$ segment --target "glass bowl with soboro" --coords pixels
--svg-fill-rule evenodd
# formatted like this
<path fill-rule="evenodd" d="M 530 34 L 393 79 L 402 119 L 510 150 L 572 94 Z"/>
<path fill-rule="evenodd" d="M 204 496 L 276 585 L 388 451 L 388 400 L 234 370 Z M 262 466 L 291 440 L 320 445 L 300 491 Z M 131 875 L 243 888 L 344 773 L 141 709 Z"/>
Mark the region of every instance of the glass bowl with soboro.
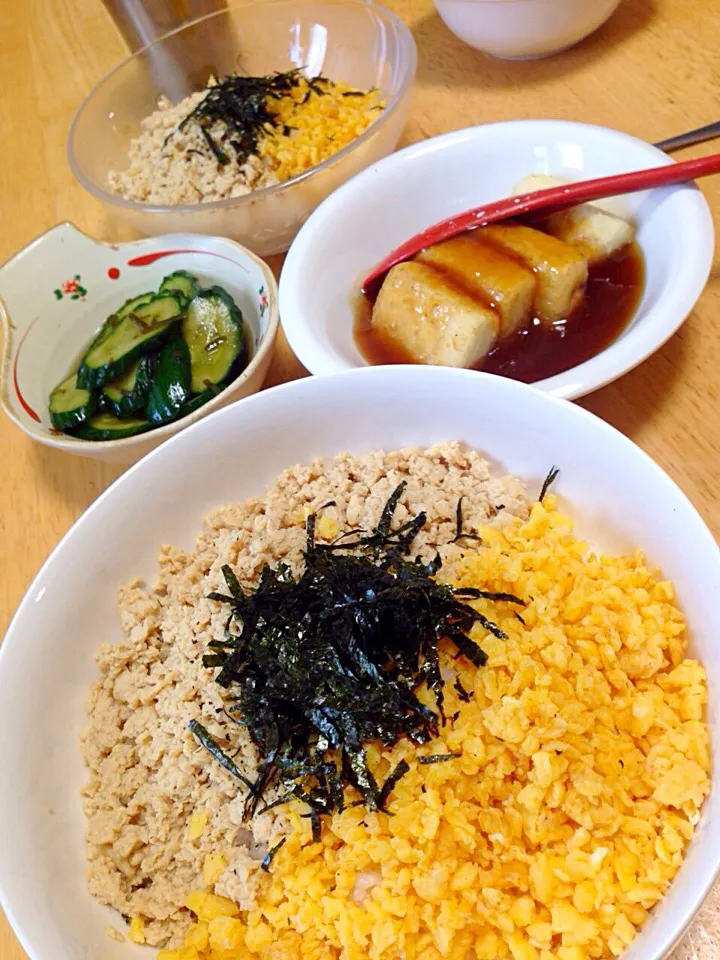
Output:
<path fill-rule="evenodd" d="M 340 184 L 394 149 L 403 128 L 416 66 L 416 48 L 410 32 L 391 12 L 361 0 L 272 0 L 268 3 L 233 6 L 178 29 L 124 61 L 94 88 L 79 109 L 68 135 L 68 161 L 78 181 L 108 208 L 109 214 L 147 236 L 183 230 L 232 237 L 262 256 L 284 251 L 313 209 Z"/>

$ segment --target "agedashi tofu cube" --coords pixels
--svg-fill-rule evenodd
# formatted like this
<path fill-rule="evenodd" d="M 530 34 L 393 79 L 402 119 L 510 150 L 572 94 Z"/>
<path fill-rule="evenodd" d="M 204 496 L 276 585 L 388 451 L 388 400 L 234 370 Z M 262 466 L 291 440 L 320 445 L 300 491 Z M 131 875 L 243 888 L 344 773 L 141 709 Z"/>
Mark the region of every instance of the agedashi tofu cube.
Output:
<path fill-rule="evenodd" d="M 471 367 L 483 359 L 495 345 L 499 332 L 499 320 L 496 311 L 486 307 L 456 287 L 444 275 L 427 264 L 412 261 L 399 264 L 390 270 L 382 286 L 373 310 L 371 324 L 377 332 L 402 349 L 412 361 L 417 363 L 461 367 Z"/>
<path fill-rule="evenodd" d="M 634 229 L 628 221 L 609 212 L 596 208 L 591 204 L 584 204 L 551 215 L 547 220 L 547 229 L 550 234 L 575 247 L 586 256 L 591 263 L 602 261 L 634 240 Z"/>
<path fill-rule="evenodd" d="M 477 295 L 491 307 L 496 309 L 500 317 L 500 336 L 506 336 L 524 325 L 530 317 L 537 280 L 532 270 L 483 243 L 475 235 L 475 231 L 436 244 L 422 251 L 415 259 L 439 267 L 469 292 Z"/>
<path fill-rule="evenodd" d="M 631 221 L 613 209 L 613 200 L 599 200 L 575 206 L 553 214 L 546 218 L 544 226 L 548 233 L 580 250 L 592 264 L 606 259 L 633 241 L 635 236 L 635 230 Z M 561 185 L 570 182 L 565 179 L 543 174 L 530 174 L 517 184 L 513 192 L 519 194 Z"/>
<path fill-rule="evenodd" d="M 550 323 L 568 316 L 580 302 L 588 275 L 588 262 L 581 252 L 550 235 L 526 226 L 514 224 L 499 224 L 482 227 L 477 232 L 481 239 L 488 241 L 498 249 L 516 257 L 534 271 L 537 281 L 534 303 L 534 312 L 539 319 Z"/>

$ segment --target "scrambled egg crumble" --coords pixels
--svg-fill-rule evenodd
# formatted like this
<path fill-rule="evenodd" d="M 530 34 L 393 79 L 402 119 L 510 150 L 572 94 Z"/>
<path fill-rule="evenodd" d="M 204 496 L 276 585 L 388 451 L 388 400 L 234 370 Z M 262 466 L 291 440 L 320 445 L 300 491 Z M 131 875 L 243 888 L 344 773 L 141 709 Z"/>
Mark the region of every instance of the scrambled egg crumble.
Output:
<path fill-rule="evenodd" d="M 304 172 L 329 158 L 361 134 L 378 117 L 384 106 L 384 102 L 376 90 L 358 91 L 342 83 L 322 81 L 309 82 L 301 77 L 299 84 L 285 96 L 273 102 L 271 109 L 277 119 L 278 125 L 258 142 L 258 156 L 268 163 L 275 176 L 281 181 Z"/>
<path fill-rule="evenodd" d="M 669 583 L 658 580 L 640 553 L 618 558 L 590 555 L 586 544 L 573 537 L 571 521 L 555 511 L 553 497 L 534 507 L 528 522 L 480 530 L 482 544 L 467 554 L 453 574 L 457 584 L 511 592 L 528 601 L 518 617 L 512 604 L 477 602 L 509 635 L 501 641 L 478 629 L 475 636 L 490 657 L 479 670 L 445 652 L 447 722 L 436 741 L 417 749 L 406 741 L 386 750 L 370 745 L 370 762 L 379 780 L 404 756 L 412 768 L 390 795 L 389 815 L 351 806 L 324 823 L 321 841 L 314 844 L 301 807 L 289 811 L 294 827 L 263 880 L 256 907 L 247 912 L 208 889 L 191 894 L 186 905 L 198 918 L 180 949 L 159 951 L 158 960 L 230 960 L 254 956 L 270 960 L 584 960 L 622 954 L 675 875 L 709 789 L 709 740 L 704 717 L 706 674 L 699 662 L 685 658 L 685 625 Z M 459 752 L 458 758 L 421 766 L 418 755 Z M 459 699 L 450 671 L 472 695 L 468 703 Z"/>

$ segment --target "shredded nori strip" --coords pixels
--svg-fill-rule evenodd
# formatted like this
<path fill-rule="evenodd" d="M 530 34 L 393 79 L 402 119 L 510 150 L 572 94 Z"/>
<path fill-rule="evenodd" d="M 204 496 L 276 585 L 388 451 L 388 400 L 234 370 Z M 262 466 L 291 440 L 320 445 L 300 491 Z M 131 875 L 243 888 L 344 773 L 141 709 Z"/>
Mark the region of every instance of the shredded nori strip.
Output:
<path fill-rule="evenodd" d="M 451 542 L 455 543 L 462 539 L 471 539 L 482 543 L 482 539 L 479 535 L 472 533 L 463 533 L 463 518 L 462 503 L 464 498 L 462 495 L 458 500 L 456 511 L 456 531 L 455 536 Z"/>
<path fill-rule="evenodd" d="M 560 470 L 555 466 L 553 466 L 548 473 L 544 481 L 538 498 L 538 502 L 542 502 L 550 487 L 554 482 L 559 474 Z"/>
<path fill-rule="evenodd" d="M 220 165 L 227 165 L 230 161 L 230 159 L 223 149 L 217 145 L 210 135 L 205 125 L 199 125 L 200 132 L 208 146 Z"/>
<path fill-rule="evenodd" d="M 232 759 L 225 753 L 202 725 L 195 720 L 191 720 L 188 725 L 189 729 L 198 740 L 228 772 L 245 784 L 248 788 L 252 789 L 253 785 L 251 781 L 243 775 Z"/>
<path fill-rule="evenodd" d="M 399 781 L 410 769 L 409 764 L 402 758 L 386 779 L 381 789 L 379 797 L 379 804 L 381 809 L 384 809 L 387 800 L 392 790 Z"/>
<path fill-rule="evenodd" d="M 265 872 L 269 872 L 270 866 L 275 856 L 285 843 L 288 837 L 284 837 L 266 853 L 261 862 L 261 867 Z"/>
<path fill-rule="evenodd" d="M 524 626 L 526 626 L 526 622 L 523 618 L 518 612 L 514 611 L 514 615 L 519 622 Z"/>
<path fill-rule="evenodd" d="M 318 76 L 318 77 L 308 80 L 308 86 L 310 90 L 311 90 L 319 96 L 327 95 L 327 91 L 320 87 L 318 81 L 327 82 L 325 77 Z"/>
<path fill-rule="evenodd" d="M 454 685 L 459 699 L 463 702 L 469 702 L 473 695 L 472 692 L 468 692 L 463 686 L 459 678 L 456 678 Z"/>
<path fill-rule="evenodd" d="M 245 726 L 262 759 L 255 782 L 251 784 L 199 723 L 191 722 L 193 733 L 223 766 L 247 785 L 245 819 L 295 798 L 308 804 L 314 839 L 318 837 L 320 818 L 344 808 L 346 787 L 353 787 L 361 797 L 349 804 L 363 804 L 368 810 L 384 810 L 393 787 L 410 767 L 402 759 L 380 787 L 369 768 L 364 743 L 375 740 L 388 747 L 405 737 L 418 746 L 433 740 L 443 719 L 443 686 L 437 645 L 446 638 L 478 668 L 487 661 L 486 653 L 467 634 L 476 623 L 501 639 L 507 635 L 484 615 L 460 600 L 460 596 L 523 602 L 511 594 L 469 590 L 459 591 L 434 579 L 441 563 L 439 556 L 427 564 L 411 557 L 412 543 L 427 518 L 422 513 L 393 529 L 393 516 L 406 484 L 401 482 L 389 498 L 373 531 L 347 530 L 330 543 L 315 542 L 316 514 L 307 517 L 304 568 L 296 577 L 285 563 L 262 568 L 255 591 L 246 593 L 229 565 L 222 568 L 228 593 L 213 592 L 209 597 L 231 608 L 224 639 L 212 641 L 203 663 L 217 670 L 215 681 L 228 691 L 227 712 L 234 721 Z M 436 711 L 423 704 L 415 692 L 424 682 L 434 696 Z M 270 788 L 278 795 L 268 803 L 263 800 Z M 421 756 L 420 763 L 437 762 Z"/>
<path fill-rule="evenodd" d="M 524 605 L 524 601 L 515 595 L 506 592 L 492 591 L 488 591 L 470 587 L 462 587 L 455 590 L 455 596 L 460 598 L 487 599 L 497 601 L 505 601 Z"/>
<path fill-rule="evenodd" d="M 450 752 L 445 754 L 432 754 L 418 757 L 419 764 L 432 764 L 440 762 L 444 762 L 456 758 L 458 758 L 463 754 Z"/>
<path fill-rule="evenodd" d="M 462 535 L 463 525 L 463 516 L 462 507 L 463 497 L 461 496 L 458 500 L 456 510 L 456 531 L 454 541 L 459 540 Z"/>

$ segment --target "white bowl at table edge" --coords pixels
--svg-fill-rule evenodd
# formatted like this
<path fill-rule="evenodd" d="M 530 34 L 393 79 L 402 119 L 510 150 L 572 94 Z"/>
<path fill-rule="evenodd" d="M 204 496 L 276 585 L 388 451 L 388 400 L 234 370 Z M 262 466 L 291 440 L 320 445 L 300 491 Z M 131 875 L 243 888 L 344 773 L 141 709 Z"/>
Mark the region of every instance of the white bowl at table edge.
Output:
<path fill-rule="evenodd" d="M 608 20 L 618 6 L 621 0 L 434 0 L 438 14 L 450 31 L 463 42 L 476 49 L 502 59 L 532 59 L 552 56 L 582 41 Z"/>
<path fill-rule="evenodd" d="M 455 131 L 413 144 L 378 162 L 340 187 L 318 207 L 301 228 L 286 257 L 280 279 L 280 315 L 290 346 L 310 373 L 332 373 L 367 364 L 352 339 L 353 300 L 366 273 L 399 243 L 442 218 L 508 194 L 516 182 L 529 172 L 547 172 L 572 178 L 589 177 L 675 162 L 653 146 L 621 132 L 589 124 L 549 120 L 524 120 L 487 124 Z M 696 186 L 689 184 L 623 197 L 622 205 L 638 218 L 638 241 L 646 261 L 646 284 L 638 311 L 624 332 L 603 351 L 574 368 L 534 384 L 536 388 L 566 399 L 578 398 L 622 376 L 661 347 L 684 322 L 705 286 L 712 264 L 714 245 L 713 221 L 707 203 Z"/>
<path fill-rule="evenodd" d="M 251 397 L 215 413 L 170 439 L 125 473 L 95 501 L 59 543 L 30 585 L 11 623 L 0 651 L 0 729 L 23 732 L 0 739 L 0 769 L 12 771 L 12 777 L 0 778 L 0 820 L 14 828 L 0 832 L 0 901 L 31 960 L 84 960 L 88 955 L 120 960 L 147 955 L 140 948 L 108 940 L 105 928 L 117 915 L 95 903 L 86 891 L 82 812 L 77 790 L 85 776 L 75 736 L 83 724 L 85 687 L 95 675 L 93 655 L 100 641 L 117 637 L 116 586 L 134 576 L 152 578 L 159 544 L 172 543 L 191 550 L 203 514 L 214 506 L 258 494 L 285 467 L 318 455 L 463 439 L 538 488 L 551 462 L 562 467 L 556 490 L 575 517 L 580 533 L 601 549 L 624 550 L 638 545 L 674 580 L 692 632 L 691 649 L 708 667 L 709 721 L 714 728 L 720 705 L 720 610 L 714 600 L 720 588 L 720 551 L 699 516 L 675 484 L 633 443 L 592 414 L 519 383 L 469 371 L 421 367 L 382 367 L 296 381 Z M 707 894 L 720 864 L 720 802 L 714 786 L 682 869 L 650 922 L 624 956 L 624 960 L 662 960 Z M 712 737 L 713 769 L 720 765 L 720 738 Z"/>

